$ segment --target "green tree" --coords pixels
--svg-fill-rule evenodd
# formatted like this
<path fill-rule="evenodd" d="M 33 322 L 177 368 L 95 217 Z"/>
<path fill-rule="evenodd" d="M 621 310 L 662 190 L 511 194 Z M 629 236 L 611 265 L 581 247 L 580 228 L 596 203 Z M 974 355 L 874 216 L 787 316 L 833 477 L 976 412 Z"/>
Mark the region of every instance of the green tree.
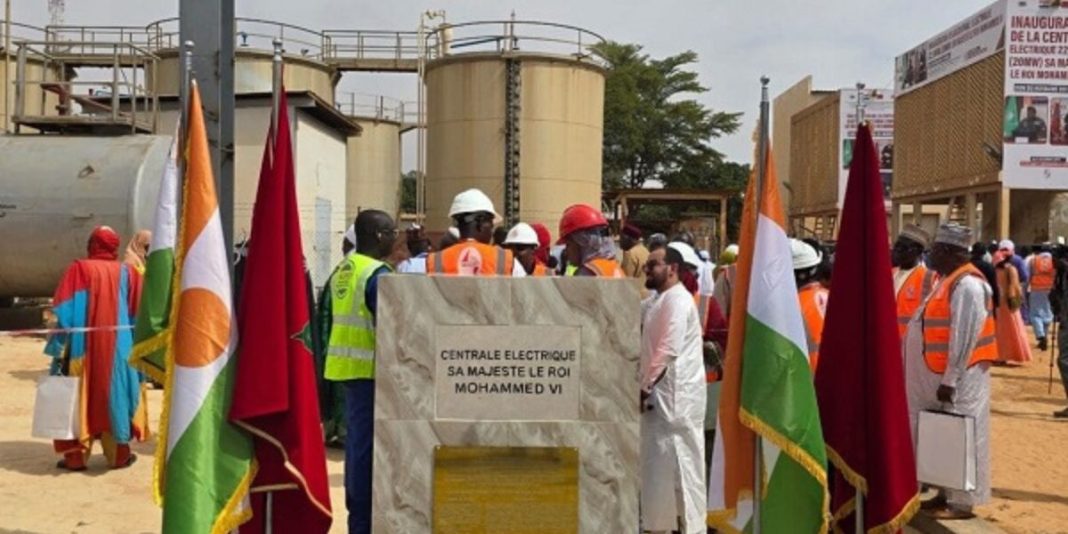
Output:
<path fill-rule="evenodd" d="M 417 171 L 413 170 L 406 173 L 402 173 L 401 177 L 400 200 L 400 209 L 401 213 L 416 213 L 417 203 L 416 193 L 417 185 Z"/>
<path fill-rule="evenodd" d="M 679 187 L 694 175 L 716 167 L 724 161 L 724 156 L 710 145 L 711 140 L 738 130 L 741 113 L 715 112 L 690 97 L 707 92 L 707 88 L 699 83 L 697 73 L 686 69 L 698 60 L 696 52 L 688 51 L 661 59 L 654 59 L 643 53 L 640 45 L 619 43 L 610 41 L 598 45 L 596 50 L 608 64 L 605 94 L 603 155 L 603 185 L 607 190 L 623 187 L 640 188 L 650 179 L 660 180 L 668 187 Z"/>

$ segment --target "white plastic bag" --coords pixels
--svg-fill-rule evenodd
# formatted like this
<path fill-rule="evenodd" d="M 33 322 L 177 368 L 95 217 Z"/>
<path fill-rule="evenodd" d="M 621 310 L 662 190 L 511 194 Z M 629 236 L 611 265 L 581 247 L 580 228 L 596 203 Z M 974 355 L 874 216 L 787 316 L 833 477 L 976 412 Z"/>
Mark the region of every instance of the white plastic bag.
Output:
<path fill-rule="evenodd" d="M 939 411 L 921 411 L 919 417 L 917 443 L 917 477 L 919 481 L 940 487 L 966 491 L 976 490 L 977 466 L 975 443 L 975 421 L 973 417 Z"/>
<path fill-rule="evenodd" d="M 49 439 L 74 439 L 78 437 L 79 417 L 79 385 L 80 381 L 78 377 L 56 376 L 43 376 L 38 382 L 35 401 L 32 434 L 33 437 Z"/>

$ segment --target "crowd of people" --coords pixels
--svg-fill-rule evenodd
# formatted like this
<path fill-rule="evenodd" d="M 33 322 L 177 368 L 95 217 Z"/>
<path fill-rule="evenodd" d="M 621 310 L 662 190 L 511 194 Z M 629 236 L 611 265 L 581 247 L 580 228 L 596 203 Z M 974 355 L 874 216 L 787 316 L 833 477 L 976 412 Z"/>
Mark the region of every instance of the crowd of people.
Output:
<path fill-rule="evenodd" d="M 715 264 L 690 233 L 647 235 L 634 224 L 624 224 L 614 236 L 600 209 L 577 203 L 562 213 L 555 245 L 545 225 L 522 223 L 504 229 L 490 198 L 473 188 L 456 195 L 448 214 L 453 226 L 434 244 L 423 227 L 414 224 L 402 232 L 389 214 L 376 210 L 361 211 L 340 244 L 344 255 L 315 300 L 314 342 L 325 443 L 345 449 L 345 482 L 349 532 L 370 532 L 377 295 L 379 278 L 390 273 L 471 276 L 588 276 L 634 280 L 641 290 L 642 341 L 640 383 L 642 474 L 642 527 L 649 531 L 705 532 L 706 479 L 714 440 L 722 357 L 726 350 L 738 246 L 726 246 Z M 919 411 L 947 407 L 976 419 L 978 488 L 969 492 L 946 490 L 923 507 L 940 518 L 971 517 L 973 506 L 989 498 L 989 366 L 1024 364 L 1055 341 L 1068 349 L 1068 333 L 1054 340 L 1052 326 L 1068 317 L 1068 247 L 1044 245 L 1018 248 L 1009 240 L 990 245 L 973 242 L 969 228 L 946 222 L 933 236 L 919 226 L 907 225 L 892 245 L 893 279 L 914 441 Z M 150 233 L 137 232 L 119 262 L 119 235 L 103 226 L 90 236 L 87 258 L 74 261 L 57 290 L 54 302 L 58 326 L 74 333 L 53 335 L 45 350 L 54 357 L 52 373 L 81 377 L 86 403 L 79 439 L 55 442 L 60 469 L 83 470 L 92 441 L 100 439 L 112 468 L 133 464 L 128 441 L 148 437 L 143 378 L 128 365 L 131 321 L 135 318 Z M 826 311 L 832 287 L 832 250 L 815 241 L 792 239 L 790 243 L 799 304 L 806 328 L 810 368 L 816 373 Z M 1058 361 L 1068 397 L 1068 357 Z M 1031 324 L 1037 342 L 1033 347 L 1024 325 Z M 1053 415 L 1068 418 L 1068 408 Z"/>

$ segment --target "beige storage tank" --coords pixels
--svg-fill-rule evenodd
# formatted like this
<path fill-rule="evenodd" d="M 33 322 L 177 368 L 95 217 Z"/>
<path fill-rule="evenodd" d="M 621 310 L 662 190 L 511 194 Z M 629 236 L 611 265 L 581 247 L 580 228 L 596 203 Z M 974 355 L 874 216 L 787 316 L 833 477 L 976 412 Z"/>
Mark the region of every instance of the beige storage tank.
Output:
<path fill-rule="evenodd" d="M 604 90 L 604 69 L 587 53 L 588 45 L 601 40 L 598 36 L 580 29 L 542 23 L 505 22 L 506 37 L 497 42 L 498 50 L 444 54 L 429 62 L 426 68 L 427 141 L 426 194 L 427 223 L 431 229 L 442 229 L 450 224 L 447 214 L 454 194 L 471 187 L 482 189 L 494 202 L 498 212 L 505 216 L 506 153 L 509 136 L 518 139 L 512 155 L 518 159 L 519 221 L 545 223 L 555 235 L 560 216 L 567 206 L 580 202 L 600 207 Z M 574 41 L 576 31 L 586 37 L 570 45 L 585 53 L 536 52 L 546 43 L 558 44 L 562 41 L 538 36 L 547 28 L 566 28 Z M 450 48 L 468 51 L 467 45 L 485 42 L 485 32 L 469 32 L 465 25 L 453 25 Z M 508 121 L 510 94 L 513 102 L 514 127 Z M 464 33 L 478 34 L 467 39 Z M 535 37 L 524 37 L 526 31 Z"/>
<path fill-rule="evenodd" d="M 16 110 L 16 96 L 15 83 L 18 74 L 17 67 L 18 41 L 30 41 L 39 42 L 45 39 L 46 33 L 44 29 L 13 22 L 11 32 L 11 48 L 9 57 L 4 54 L 3 20 L 0 18 L 0 133 L 5 123 L 5 112 L 4 101 L 7 100 L 7 113 L 14 117 Z M 57 115 L 58 96 L 43 91 L 38 83 L 29 83 L 26 87 L 25 107 L 23 111 L 27 115 Z M 59 79 L 59 71 L 55 68 L 49 68 L 46 78 L 43 58 L 28 53 L 25 68 L 25 78 L 32 82 L 39 82 Z M 3 68 L 7 68 L 7 83 L 2 83 L 4 79 Z M 10 131 L 14 130 L 14 123 L 8 119 Z"/>
<path fill-rule="evenodd" d="M 404 106 L 400 101 L 379 96 L 349 93 L 338 96 L 338 109 L 359 124 L 363 131 L 357 136 L 349 137 L 347 143 L 346 218 L 351 222 L 360 211 L 366 209 L 380 209 L 396 217 L 400 216 L 401 144 L 400 138 L 404 125 Z"/>
<path fill-rule="evenodd" d="M 337 70 L 324 61 L 324 49 L 325 37 L 322 32 L 282 22 L 238 17 L 235 22 L 237 41 L 235 51 L 234 80 L 235 93 L 241 95 L 272 93 L 273 51 L 273 40 L 280 37 L 284 61 L 283 82 L 288 92 L 310 91 L 329 104 L 334 104 L 334 88 L 340 76 Z M 159 57 L 157 92 L 162 95 L 178 95 L 180 60 L 178 56 L 179 36 L 179 18 L 170 18 L 150 23 L 146 28 L 151 48 Z M 153 80 L 149 77 L 149 87 Z"/>
<path fill-rule="evenodd" d="M 336 79 L 336 71 L 331 67 L 313 59 L 284 54 L 283 82 L 287 91 L 309 91 L 331 105 L 334 101 L 334 86 Z M 235 53 L 234 84 L 236 94 L 268 94 L 272 92 L 272 81 L 273 57 L 270 51 L 240 48 Z M 179 78 L 179 63 L 177 51 L 173 49 L 158 51 L 160 59 L 158 70 L 158 92 L 162 95 L 178 95 Z"/>

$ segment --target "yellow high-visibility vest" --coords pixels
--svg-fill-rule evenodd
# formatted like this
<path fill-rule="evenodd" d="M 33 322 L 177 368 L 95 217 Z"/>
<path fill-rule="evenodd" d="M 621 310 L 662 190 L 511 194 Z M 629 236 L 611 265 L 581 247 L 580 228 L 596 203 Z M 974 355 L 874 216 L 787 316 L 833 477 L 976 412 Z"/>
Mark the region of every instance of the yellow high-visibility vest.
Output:
<path fill-rule="evenodd" d="M 373 314 L 367 306 L 365 298 L 367 284 L 373 274 L 386 263 L 354 252 L 345 260 L 331 279 L 330 288 L 332 307 L 332 321 L 324 373 L 326 379 L 336 381 L 360 379 L 374 379 L 375 329 Z"/>

